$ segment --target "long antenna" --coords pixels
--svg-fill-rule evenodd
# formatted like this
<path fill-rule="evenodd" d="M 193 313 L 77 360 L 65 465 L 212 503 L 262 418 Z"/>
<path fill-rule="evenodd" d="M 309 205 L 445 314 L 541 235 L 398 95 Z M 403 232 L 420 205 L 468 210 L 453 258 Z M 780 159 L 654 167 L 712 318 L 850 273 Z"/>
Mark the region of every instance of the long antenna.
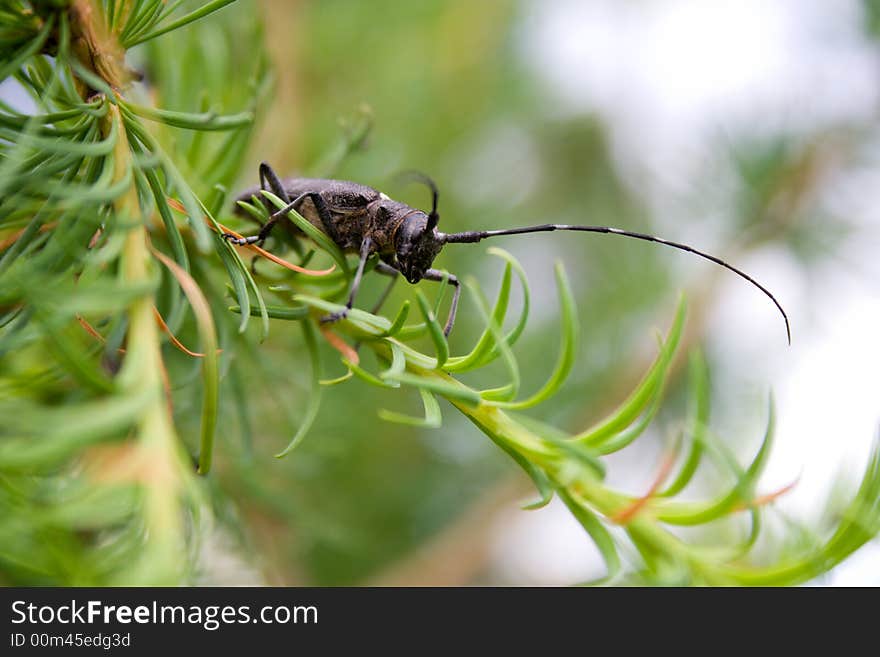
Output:
<path fill-rule="evenodd" d="M 441 235 L 445 243 L 473 243 L 492 237 L 554 231 L 572 231 L 611 234 L 657 243 L 694 254 L 717 264 L 733 272 L 759 289 L 772 301 L 781 314 L 785 322 L 788 343 L 791 344 L 791 334 L 788 316 L 780 303 L 770 291 L 746 273 L 715 256 L 698 250 L 688 245 L 667 240 L 651 235 L 623 230 L 611 227 L 553 224 L 544 224 L 535 226 L 510 229 L 483 231 L 471 231 Z"/>
<path fill-rule="evenodd" d="M 439 221 L 438 205 L 439 195 L 439 191 L 435 182 L 428 175 L 416 170 L 408 170 L 402 172 L 396 176 L 397 179 L 407 182 L 418 182 L 427 186 L 430 190 L 432 194 L 432 209 L 428 216 L 429 218 L 426 230 L 431 231 L 435 228 Z"/>

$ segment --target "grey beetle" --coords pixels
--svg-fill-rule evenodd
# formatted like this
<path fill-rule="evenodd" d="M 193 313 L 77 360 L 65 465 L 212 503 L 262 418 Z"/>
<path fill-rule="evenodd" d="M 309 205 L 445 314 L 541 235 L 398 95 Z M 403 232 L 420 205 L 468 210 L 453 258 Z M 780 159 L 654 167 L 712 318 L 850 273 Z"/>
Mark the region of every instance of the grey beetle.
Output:
<path fill-rule="evenodd" d="M 772 293 L 749 275 L 717 257 L 683 244 L 646 234 L 602 226 L 543 224 L 521 228 L 444 233 L 438 230 L 438 189 L 430 178 L 416 172 L 409 175 L 428 185 L 432 193 L 432 209 L 428 213 L 392 199 L 373 188 L 353 182 L 324 179 L 296 178 L 281 181 L 269 165 L 264 162 L 260 166 L 260 187 L 247 190 L 238 197 L 239 201 L 248 201 L 261 190 L 269 189 L 286 203 L 285 207 L 274 212 L 256 235 L 239 238 L 227 232 L 222 237 L 238 245 L 264 242 L 276 224 L 294 209 L 326 235 L 345 252 L 358 253 L 360 257 L 345 309 L 322 318 L 326 323 L 345 318 L 353 306 L 368 259 L 375 254 L 380 258 L 375 270 L 394 279 L 401 273 L 412 285 L 422 280 L 440 281 L 447 280 L 455 289 L 444 333 L 448 336 L 454 324 L 461 287 L 457 277 L 432 268 L 433 261 L 445 245 L 451 243 L 473 243 L 492 237 L 555 231 L 572 231 L 610 234 L 657 243 L 698 255 L 733 272 L 758 288 L 774 303 L 784 319 L 789 344 L 791 340 L 789 320 L 783 308 Z M 296 235 L 303 234 L 290 222 L 287 227 Z M 381 297 L 387 296 L 390 286 Z"/>

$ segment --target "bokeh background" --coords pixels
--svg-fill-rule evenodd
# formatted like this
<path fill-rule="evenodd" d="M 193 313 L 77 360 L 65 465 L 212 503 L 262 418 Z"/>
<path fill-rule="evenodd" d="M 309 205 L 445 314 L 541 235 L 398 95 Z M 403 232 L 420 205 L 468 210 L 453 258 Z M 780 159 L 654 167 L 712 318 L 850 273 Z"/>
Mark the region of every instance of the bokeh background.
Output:
<path fill-rule="evenodd" d="M 576 368 L 563 393 L 531 412 L 544 421 L 575 431 L 601 416 L 623 397 L 656 352 L 655 330 L 668 327 L 680 291 L 690 299 L 686 349 L 701 348 L 712 370 L 713 430 L 746 459 L 762 436 L 771 389 L 778 404 L 778 441 L 759 490 L 772 491 L 797 480 L 798 486 L 776 504 L 781 517 L 814 525 L 828 497 L 845 493 L 865 462 L 880 416 L 877 373 L 880 362 L 878 111 L 880 96 L 880 3 L 864 0 L 370 0 L 263 0 L 245 10 L 262 12 L 274 71 L 273 101 L 263 109 L 241 187 L 254 184 L 260 159 L 286 174 L 317 172 L 332 154 L 345 123 L 368 107 L 374 124 L 366 144 L 343 160 L 335 176 L 377 186 L 396 198 L 424 207 L 426 191 L 394 183 L 394 173 L 414 167 L 432 175 L 441 188 L 441 226 L 448 231 L 553 222 L 602 224 L 659 234 L 719 254 L 753 274 L 775 292 L 792 317 L 793 343 L 788 347 L 781 319 L 767 299 L 740 279 L 700 259 L 664 247 L 606 236 L 541 235 L 495 241 L 523 261 L 536 294 L 533 320 L 518 348 L 525 391 L 539 385 L 554 360 L 559 336 L 552 263 L 564 261 L 578 299 L 583 341 Z M 600 557 L 561 504 L 526 513 L 519 506 L 534 494 L 514 464 L 470 424 L 448 411 L 441 430 L 417 430 L 380 421 L 377 408 L 411 412 L 419 397 L 388 394 L 355 380 L 329 389 L 317 424 L 297 451 L 280 462 L 270 456 L 288 442 L 300 419 L 307 380 L 305 372 L 273 372 L 291 385 L 252 397 L 252 444 L 235 458 L 219 457 L 215 486 L 225 494 L 224 522 L 206 546 L 204 582 L 295 584 L 570 584 L 602 575 Z M 645 492 L 684 416 L 683 376 L 675 375 L 664 410 L 648 435 L 609 462 L 609 480 L 636 493 Z M 473 276 L 493 293 L 501 268 L 482 245 L 451 245 L 437 263 L 460 276 Z M 822 583 L 880 585 L 880 549 L 870 544 Z M 466 349 L 480 324 L 466 298 L 451 348 Z M 285 354 L 303 347 L 298 332 L 279 324 L 263 348 Z M 222 427 L 217 450 L 238 442 L 238 426 Z M 362 305 L 379 293 L 383 279 L 366 283 Z M 412 293 L 406 284 L 397 287 L 390 308 Z"/>

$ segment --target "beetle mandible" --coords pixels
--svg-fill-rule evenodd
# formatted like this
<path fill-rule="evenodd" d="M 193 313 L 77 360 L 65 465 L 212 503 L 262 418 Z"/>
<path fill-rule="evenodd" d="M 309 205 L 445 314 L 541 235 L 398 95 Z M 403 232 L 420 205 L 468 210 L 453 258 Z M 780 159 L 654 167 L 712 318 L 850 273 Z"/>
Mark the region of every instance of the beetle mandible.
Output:
<path fill-rule="evenodd" d="M 433 261 L 447 243 L 475 243 L 490 237 L 557 231 L 570 231 L 608 234 L 657 243 L 697 255 L 731 271 L 758 288 L 772 301 L 783 317 L 789 344 L 791 340 L 789 319 L 781 304 L 771 292 L 748 274 L 719 258 L 690 246 L 651 235 L 605 226 L 545 224 L 509 229 L 468 231 L 457 233 L 444 233 L 438 230 L 438 188 L 428 176 L 412 172 L 408 175 L 427 185 L 432 192 L 432 208 L 428 213 L 392 199 L 375 189 L 353 182 L 327 179 L 295 178 L 282 181 L 267 163 L 263 162 L 259 169 L 261 187 L 244 191 L 236 200 L 245 202 L 262 190 L 269 189 L 285 203 L 285 207 L 273 212 L 257 234 L 240 238 L 225 232 L 222 237 L 238 245 L 264 243 L 276 224 L 294 209 L 337 244 L 343 252 L 359 254 L 359 261 L 344 310 L 323 317 L 321 322 L 333 322 L 345 317 L 353 306 L 367 262 L 375 253 L 379 258 L 375 271 L 392 277 L 391 285 L 382 296 L 383 301 L 399 273 L 413 285 L 422 280 L 447 281 L 455 288 L 444 333 L 448 336 L 454 325 L 461 287 L 457 277 L 433 268 Z"/>

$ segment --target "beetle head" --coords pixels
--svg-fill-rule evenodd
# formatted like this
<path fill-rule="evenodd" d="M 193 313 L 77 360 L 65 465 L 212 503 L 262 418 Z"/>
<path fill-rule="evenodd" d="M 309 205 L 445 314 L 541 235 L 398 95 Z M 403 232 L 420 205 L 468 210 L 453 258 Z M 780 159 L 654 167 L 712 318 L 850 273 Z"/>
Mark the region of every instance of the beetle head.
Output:
<path fill-rule="evenodd" d="M 397 266 L 399 270 L 410 283 L 416 283 L 422 279 L 443 246 L 442 234 L 435 230 L 439 216 L 433 211 L 429 216 L 420 211 L 415 211 L 407 216 L 402 222 L 396 234 L 395 245 Z"/>
<path fill-rule="evenodd" d="M 416 171 L 411 171 L 400 174 L 403 179 L 423 183 L 430 189 L 432 196 L 432 206 L 430 214 L 414 209 L 404 217 L 396 233 L 395 244 L 397 267 L 410 283 L 416 283 L 422 279 L 445 243 L 445 235 L 437 230 L 439 220 L 438 205 L 439 191 L 433 180 L 424 174 Z"/>

